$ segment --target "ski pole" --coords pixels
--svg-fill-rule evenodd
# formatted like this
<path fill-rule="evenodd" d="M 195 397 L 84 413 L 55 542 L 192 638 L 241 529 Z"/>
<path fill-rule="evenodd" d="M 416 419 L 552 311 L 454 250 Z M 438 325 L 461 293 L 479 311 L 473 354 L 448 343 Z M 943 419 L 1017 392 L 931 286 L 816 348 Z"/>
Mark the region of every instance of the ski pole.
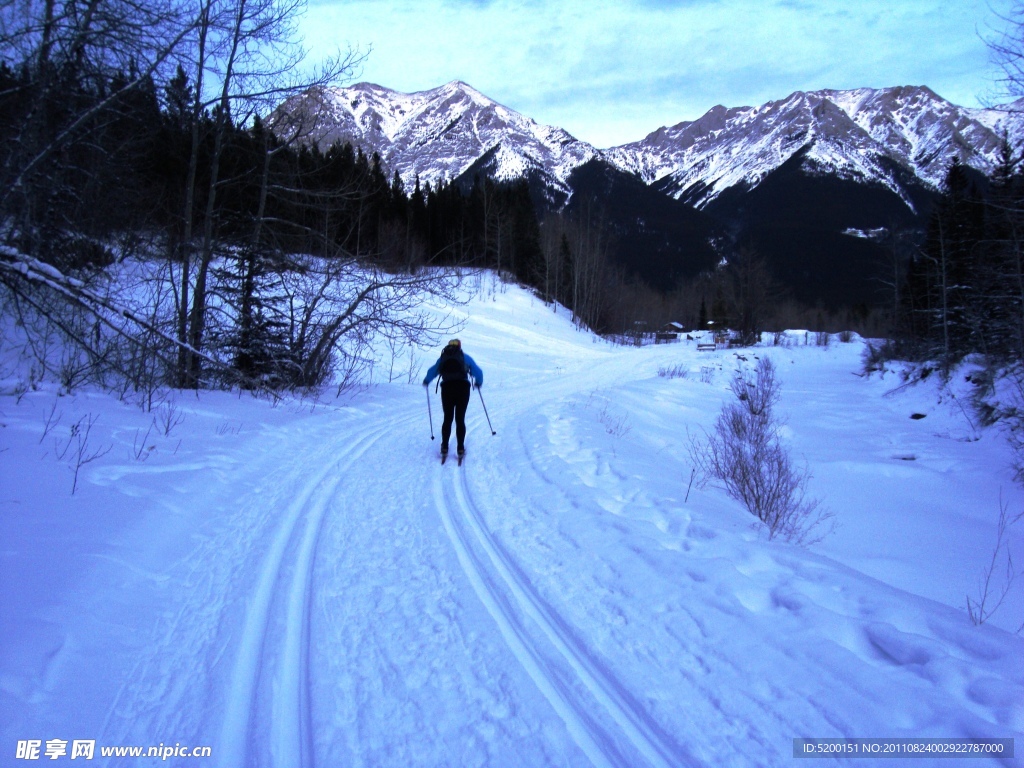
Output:
<path fill-rule="evenodd" d="M 432 422 L 432 411 L 431 407 L 430 398 L 429 387 L 423 387 L 426 394 L 428 406 L 428 416 L 430 424 L 431 440 L 434 440 L 435 438 L 433 431 Z"/>
<path fill-rule="evenodd" d="M 495 430 L 494 430 L 490 420 L 489 415 L 487 411 L 486 405 L 483 399 L 481 390 L 477 385 L 476 389 L 480 398 L 485 414 L 487 419 L 488 425 L 491 429 L 492 436 L 497 434 Z"/>

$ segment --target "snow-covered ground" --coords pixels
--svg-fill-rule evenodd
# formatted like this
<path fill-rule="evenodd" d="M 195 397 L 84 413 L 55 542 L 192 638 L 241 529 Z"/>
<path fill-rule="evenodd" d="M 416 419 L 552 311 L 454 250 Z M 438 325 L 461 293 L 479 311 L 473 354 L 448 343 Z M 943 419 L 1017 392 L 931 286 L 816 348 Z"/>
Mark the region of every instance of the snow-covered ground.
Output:
<path fill-rule="evenodd" d="M 484 395 L 496 435 L 492 437 L 478 396 L 470 404 L 467 465 L 439 464 L 420 384 L 376 384 L 327 402 L 258 400 L 229 393 L 175 394 L 151 414 L 95 391 L 59 396 L 55 384 L 0 399 L 0 764 L 18 764 L 19 742 L 63 740 L 93 740 L 100 765 L 155 764 L 160 761 L 101 758 L 100 746 L 209 745 L 212 759 L 172 759 L 167 765 L 286 766 L 791 765 L 795 737 L 1011 737 L 1024 750 L 1024 638 L 1013 633 L 1024 619 L 1024 590 L 1016 589 L 986 626 L 973 627 L 964 608 L 992 554 L 1001 498 L 1015 512 L 1024 504 L 1000 433 L 975 429 L 957 403 L 930 383 L 900 390 L 897 376 L 859 377 L 861 343 L 781 347 L 699 353 L 691 344 L 618 348 L 573 329 L 568 318 L 511 287 L 459 308 L 467 323 L 459 338 L 485 372 Z M 780 373 L 786 445 L 814 472 L 809 491 L 835 514 L 836 532 L 806 549 L 767 539 L 744 509 L 715 487 L 689 487 L 688 436 L 712 425 L 737 365 L 752 365 L 755 355 L 771 355 Z M 423 350 L 412 366 L 418 379 L 438 352 Z M 970 760 L 969 765 L 1021 765 L 1017 760 Z M 1010 545 L 1024 558 L 1024 540 L 1017 530 Z M 86 462 L 72 488 L 78 449 Z M 441 409 L 431 388 L 435 434 Z M 679 365 L 682 379 L 657 375 Z"/>

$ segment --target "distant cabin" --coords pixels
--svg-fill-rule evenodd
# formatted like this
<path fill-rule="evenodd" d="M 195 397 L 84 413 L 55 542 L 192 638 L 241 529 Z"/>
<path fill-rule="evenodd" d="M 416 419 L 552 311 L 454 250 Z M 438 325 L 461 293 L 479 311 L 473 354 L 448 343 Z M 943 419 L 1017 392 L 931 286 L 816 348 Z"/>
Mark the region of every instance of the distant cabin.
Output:
<path fill-rule="evenodd" d="M 669 343 L 678 341 L 681 334 L 685 333 L 684 327 L 681 323 L 675 322 L 671 322 L 666 324 L 663 328 L 656 332 L 655 337 L 655 343 Z"/>

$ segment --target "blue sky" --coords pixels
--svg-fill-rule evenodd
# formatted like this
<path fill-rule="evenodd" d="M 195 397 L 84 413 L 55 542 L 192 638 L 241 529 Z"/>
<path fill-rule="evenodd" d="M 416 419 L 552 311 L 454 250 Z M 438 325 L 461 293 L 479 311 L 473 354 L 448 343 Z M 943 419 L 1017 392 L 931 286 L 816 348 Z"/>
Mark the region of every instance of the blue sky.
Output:
<path fill-rule="evenodd" d="M 952 102 L 971 107 L 998 101 L 997 76 L 984 41 L 1003 26 L 997 14 L 1007 14 L 1013 0 L 593 0 L 586 2 L 528 0 L 311 0 L 300 27 L 313 58 L 350 46 L 368 54 L 353 82 L 366 81 L 408 92 L 431 88 L 459 78 L 492 98 L 543 123 L 557 125 L 601 148 L 639 139 L 659 127 L 697 118 L 714 105 L 738 106 L 759 104 L 802 89 L 927 85 Z"/>

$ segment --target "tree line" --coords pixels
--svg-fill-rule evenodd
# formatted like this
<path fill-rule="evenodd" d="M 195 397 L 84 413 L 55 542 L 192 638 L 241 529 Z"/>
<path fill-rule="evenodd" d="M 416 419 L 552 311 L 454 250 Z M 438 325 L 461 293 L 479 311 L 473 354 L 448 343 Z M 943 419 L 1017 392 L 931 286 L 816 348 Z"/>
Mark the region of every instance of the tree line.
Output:
<path fill-rule="evenodd" d="M 924 242 L 911 250 L 906 261 L 896 260 L 891 280 L 894 335 L 889 354 L 907 359 L 936 362 L 947 371 L 968 356 L 977 353 L 995 365 L 1024 361 L 1024 205 L 1024 179 L 1021 175 L 1021 158 L 1005 138 L 998 162 L 988 178 L 981 178 L 956 159 L 950 163 L 939 197 L 930 216 Z"/>

